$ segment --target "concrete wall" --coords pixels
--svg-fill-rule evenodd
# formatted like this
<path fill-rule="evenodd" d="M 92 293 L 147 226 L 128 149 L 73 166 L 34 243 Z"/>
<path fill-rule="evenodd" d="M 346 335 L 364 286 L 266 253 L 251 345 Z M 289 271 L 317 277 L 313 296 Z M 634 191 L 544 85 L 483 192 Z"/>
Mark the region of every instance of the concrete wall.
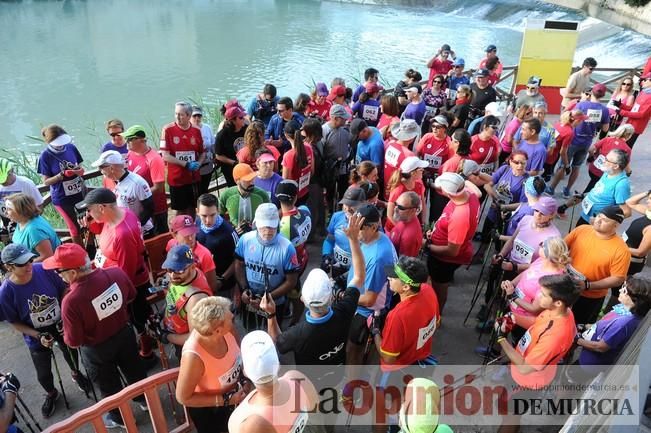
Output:
<path fill-rule="evenodd" d="M 632 7 L 627 5 L 624 0 L 545 0 L 546 2 L 574 9 L 581 10 L 590 16 L 615 25 L 631 29 L 638 32 L 651 36 L 651 2 L 643 7 Z"/>

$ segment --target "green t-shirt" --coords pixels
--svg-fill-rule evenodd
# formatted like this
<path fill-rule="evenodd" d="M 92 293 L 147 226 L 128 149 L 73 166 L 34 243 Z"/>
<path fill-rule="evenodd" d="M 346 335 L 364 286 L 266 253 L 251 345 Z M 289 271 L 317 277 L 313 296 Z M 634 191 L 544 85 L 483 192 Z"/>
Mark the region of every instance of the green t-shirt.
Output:
<path fill-rule="evenodd" d="M 260 204 L 269 202 L 270 200 L 266 191 L 258 187 L 255 187 L 248 197 L 249 201 L 249 206 L 246 206 L 246 203 L 242 203 L 244 199 L 240 194 L 237 186 L 233 186 L 221 193 L 219 199 L 219 210 L 221 215 L 225 217 L 228 213 L 228 218 L 231 224 L 236 228 L 240 223 L 240 209 L 249 210 L 249 222 L 252 223 L 255 211 Z"/>

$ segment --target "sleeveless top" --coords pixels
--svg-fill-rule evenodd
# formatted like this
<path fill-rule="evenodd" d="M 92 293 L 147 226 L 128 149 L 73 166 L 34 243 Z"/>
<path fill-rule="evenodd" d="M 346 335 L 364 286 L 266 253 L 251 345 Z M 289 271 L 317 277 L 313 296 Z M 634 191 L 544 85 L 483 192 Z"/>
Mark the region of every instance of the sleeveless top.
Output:
<path fill-rule="evenodd" d="M 223 393 L 229 391 L 234 388 L 239 379 L 242 369 L 240 349 L 232 333 L 227 334 L 225 338 L 227 346 L 227 351 L 223 358 L 216 358 L 212 355 L 202 346 L 198 340 L 199 334 L 193 330 L 183 347 L 182 354 L 191 353 L 200 358 L 204 365 L 204 373 L 195 387 L 195 392 L 200 393 Z"/>
<path fill-rule="evenodd" d="M 230 416 L 228 424 L 229 433 L 238 433 L 241 424 L 250 417 L 256 415 L 261 416 L 274 426 L 274 430 L 278 433 L 299 433 L 303 432 L 308 421 L 308 415 L 309 405 L 306 393 L 302 387 L 300 387 L 300 401 L 301 407 L 299 411 L 295 406 L 296 404 L 296 383 L 291 379 L 286 377 L 287 373 L 278 379 L 280 383 L 286 383 L 290 390 L 289 397 L 284 404 L 277 406 L 259 405 L 250 403 L 251 398 L 257 393 L 257 389 L 250 392 Z"/>
<path fill-rule="evenodd" d="M 643 238 L 643 232 L 645 228 L 651 224 L 651 220 L 645 216 L 643 216 L 635 220 L 634 220 L 625 232 L 623 237 L 627 245 L 631 248 L 638 248 Z"/>
<path fill-rule="evenodd" d="M 184 334 L 189 332 L 189 327 L 187 315 L 185 307 L 190 298 L 194 295 L 202 292 L 212 297 L 212 292 L 209 287 L 206 279 L 203 273 L 197 269 L 195 278 L 187 285 L 169 285 L 166 295 L 166 301 L 165 314 L 163 322 L 168 330 L 176 334 Z M 187 292 L 190 287 L 196 290 L 188 295 Z"/>

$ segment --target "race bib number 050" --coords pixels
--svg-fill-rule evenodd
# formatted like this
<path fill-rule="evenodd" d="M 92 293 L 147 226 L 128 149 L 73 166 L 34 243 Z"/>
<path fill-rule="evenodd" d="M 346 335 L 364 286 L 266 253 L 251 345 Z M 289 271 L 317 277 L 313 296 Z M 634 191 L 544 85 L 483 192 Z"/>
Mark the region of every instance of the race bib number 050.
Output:
<path fill-rule="evenodd" d="M 114 283 L 101 294 L 91 301 L 92 304 L 97 316 L 100 321 L 110 316 L 122 307 L 123 301 L 122 293 L 117 283 Z"/>

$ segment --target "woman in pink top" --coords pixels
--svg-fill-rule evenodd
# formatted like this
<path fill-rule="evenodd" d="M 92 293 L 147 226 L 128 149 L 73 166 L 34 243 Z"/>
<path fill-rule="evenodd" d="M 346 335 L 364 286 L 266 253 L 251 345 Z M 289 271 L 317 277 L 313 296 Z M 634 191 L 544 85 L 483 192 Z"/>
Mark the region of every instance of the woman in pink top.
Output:
<path fill-rule="evenodd" d="M 509 306 L 512 312 L 516 314 L 535 318 L 544 309 L 540 304 L 540 297 L 541 287 L 539 283 L 540 278 L 547 275 L 559 275 L 564 273 L 570 261 L 569 250 L 562 237 L 551 237 L 542 242 L 539 248 L 539 258 L 531 264 L 529 268 L 510 281 L 506 280 L 502 282 L 501 286 L 510 302 Z M 525 330 L 517 327 L 513 331 L 518 340 Z"/>
<path fill-rule="evenodd" d="M 607 107 L 609 111 L 611 119 L 611 124 L 610 128 L 611 130 L 619 126 L 623 119 L 623 118 L 616 109 L 620 107 L 626 109 L 633 106 L 635 99 L 635 95 L 633 89 L 633 77 L 628 76 L 628 77 L 623 78 L 617 89 L 613 92 L 608 104 Z"/>
<path fill-rule="evenodd" d="M 233 320 L 235 316 L 230 312 L 231 302 L 227 298 L 212 296 L 200 300 L 191 311 L 188 318 L 192 330 L 190 336 L 183 347 L 176 390 L 176 399 L 187 408 L 190 416 L 198 432 L 228 432 L 228 420 L 235 406 L 243 400 L 251 386 L 242 386 L 242 363 L 238 339 L 234 332 Z"/>
<path fill-rule="evenodd" d="M 291 149 L 284 154 L 282 161 L 282 175 L 284 179 L 289 179 L 297 182 L 299 188 L 296 205 L 298 206 L 307 204 L 310 180 L 315 171 L 313 150 L 310 145 L 304 143 L 304 138 L 300 132 L 301 126 L 297 121 L 291 120 L 285 124 L 284 131 L 285 136 L 291 145 Z"/>
<path fill-rule="evenodd" d="M 400 123 L 400 108 L 398 99 L 396 96 L 387 94 L 382 96 L 380 102 L 381 106 L 380 107 L 382 114 L 378 123 L 377 128 L 380 132 L 385 141 L 389 136 L 390 128 L 394 123 Z"/>
<path fill-rule="evenodd" d="M 505 128 L 500 138 L 501 150 L 499 157 L 499 165 L 502 165 L 512 151 L 514 138 L 513 138 L 518 129 L 521 125 L 524 119 L 532 116 L 532 107 L 524 104 L 515 111 L 512 119 Z"/>

